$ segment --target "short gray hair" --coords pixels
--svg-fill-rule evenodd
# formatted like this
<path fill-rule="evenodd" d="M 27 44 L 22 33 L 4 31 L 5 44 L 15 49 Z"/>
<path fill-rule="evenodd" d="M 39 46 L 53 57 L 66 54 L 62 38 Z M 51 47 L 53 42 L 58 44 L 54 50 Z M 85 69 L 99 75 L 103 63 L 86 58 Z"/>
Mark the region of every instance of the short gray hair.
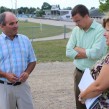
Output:
<path fill-rule="evenodd" d="M 5 19 L 6 15 L 6 13 L 4 12 L 0 14 L 0 25 L 6 25 Z"/>

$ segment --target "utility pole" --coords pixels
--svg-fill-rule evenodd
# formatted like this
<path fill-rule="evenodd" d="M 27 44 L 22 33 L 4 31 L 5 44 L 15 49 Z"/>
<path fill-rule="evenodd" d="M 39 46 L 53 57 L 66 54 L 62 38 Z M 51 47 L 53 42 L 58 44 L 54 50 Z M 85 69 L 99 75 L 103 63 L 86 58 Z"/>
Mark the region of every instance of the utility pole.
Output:
<path fill-rule="evenodd" d="M 12 8 L 12 13 L 13 11 L 13 1 L 11 0 Z"/>
<path fill-rule="evenodd" d="M 17 0 L 15 0 L 15 13 L 17 17 Z"/>

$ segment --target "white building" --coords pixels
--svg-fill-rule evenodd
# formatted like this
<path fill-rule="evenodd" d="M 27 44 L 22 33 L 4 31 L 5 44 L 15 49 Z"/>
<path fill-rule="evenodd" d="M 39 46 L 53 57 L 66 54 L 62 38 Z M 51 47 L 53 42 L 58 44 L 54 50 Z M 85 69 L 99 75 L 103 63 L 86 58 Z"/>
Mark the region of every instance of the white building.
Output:
<path fill-rule="evenodd" d="M 51 10 L 45 10 L 45 16 L 44 17 L 46 18 L 60 20 L 71 21 L 71 10 L 64 10 L 58 9 L 60 8 L 56 6 L 58 5 L 52 5 L 52 6 Z"/>
<path fill-rule="evenodd" d="M 71 14 L 71 11 L 73 10 L 59 10 L 60 16 L 60 20 L 64 20 L 71 21 L 71 16 L 72 18 Z"/>

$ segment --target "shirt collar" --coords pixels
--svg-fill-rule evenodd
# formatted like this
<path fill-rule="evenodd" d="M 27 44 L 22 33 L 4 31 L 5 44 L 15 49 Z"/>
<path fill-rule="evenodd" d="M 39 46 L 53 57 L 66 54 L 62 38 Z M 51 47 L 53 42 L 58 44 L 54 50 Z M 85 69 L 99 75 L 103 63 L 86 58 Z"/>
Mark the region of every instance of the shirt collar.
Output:
<path fill-rule="evenodd" d="M 86 32 L 90 31 L 92 29 L 96 29 L 96 22 L 97 21 L 93 20 L 91 25 L 87 31 L 84 32 Z"/>
<path fill-rule="evenodd" d="M 1 34 L 3 38 L 5 38 L 6 40 L 6 38 L 10 39 L 10 37 L 6 35 L 6 34 L 2 32 L 2 34 Z M 14 37 L 18 37 L 18 33 L 17 35 Z"/>
<path fill-rule="evenodd" d="M 95 29 L 96 27 L 96 22 L 97 21 L 93 20 L 91 25 L 90 28 Z"/>

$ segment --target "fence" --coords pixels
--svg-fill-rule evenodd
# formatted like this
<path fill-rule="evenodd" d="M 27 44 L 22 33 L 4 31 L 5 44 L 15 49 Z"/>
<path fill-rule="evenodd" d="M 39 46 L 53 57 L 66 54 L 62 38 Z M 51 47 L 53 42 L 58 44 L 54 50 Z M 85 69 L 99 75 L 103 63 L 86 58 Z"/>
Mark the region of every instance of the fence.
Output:
<path fill-rule="evenodd" d="M 72 29 L 69 29 L 73 27 L 70 26 L 69 28 L 69 25 L 57 26 L 45 25 L 41 25 L 39 26 L 35 26 L 27 27 L 19 26 L 19 32 L 20 34 L 24 34 L 28 36 L 31 40 L 44 38 L 53 37 L 57 37 L 61 39 L 64 39 L 70 37 L 68 36 Z"/>

